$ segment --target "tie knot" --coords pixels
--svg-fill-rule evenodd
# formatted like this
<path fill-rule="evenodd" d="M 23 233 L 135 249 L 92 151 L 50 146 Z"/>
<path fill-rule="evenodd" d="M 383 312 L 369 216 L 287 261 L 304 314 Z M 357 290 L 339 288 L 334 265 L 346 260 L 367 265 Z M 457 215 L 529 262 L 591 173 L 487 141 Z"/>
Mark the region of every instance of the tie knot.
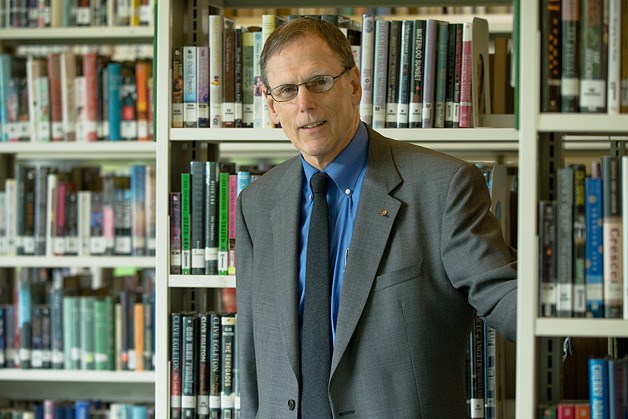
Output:
<path fill-rule="evenodd" d="M 314 194 L 318 193 L 326 195 L 327 192 L 328 176 L 325 172 L 316 172 L 312 177 L 310 182 L 312 191 Z"/>

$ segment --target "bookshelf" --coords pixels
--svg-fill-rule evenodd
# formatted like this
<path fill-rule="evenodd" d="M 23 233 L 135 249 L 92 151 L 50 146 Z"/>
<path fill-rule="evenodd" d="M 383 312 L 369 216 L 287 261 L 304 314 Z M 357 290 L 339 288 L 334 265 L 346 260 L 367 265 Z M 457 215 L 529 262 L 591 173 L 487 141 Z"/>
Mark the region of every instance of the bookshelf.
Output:
<path fill-rule="evenodd" d="M 154 403 L 156 371 L 98 371 L 92 370 L 0 368 L 0 400 L 23 401 L 98 399 L 105 401 L 150 404 Z M 4 180 L 16 177 L 15 169 L 18 164 L 34 162 L 52 166 L 67 164 L 74 165 L 106 164 L 110 166 L 129 167 L 133 164 L 154 164 L 157 150 L 156 142 L 112 142 L 108 141 L 88 142 L 0 142 L 0 181 L 4 190 Z M 24 55 L 39 51 L 80 47 L 98 48 L 104 44 L 121 46 L 121 53 L 132 53 L 141 50 L 143 55 L 152 54 L 154 35 L 154 26 L 109 26 L 87 27 L 0 28 L 0 52 Z M 154 269 L 156 262 L 155 256 L 38 256 L 0 255 L 0 282 L 11 283 L 17 268 L 59 268 L 80 269 L 88 267 L 98 270 L 112 271 L 117 268 Z"/>
<path fill-rule="evenodd" d="M 580 161 L 587 157 L 598 157 L 610 151 L 611 143 L 628 139 L 628 119 L 626 115 L 567 113 L 543 113 L 540 108 L 541 98 L 541 30 L 539 20 L 543 3 L 539 1 L 519 2 L 520 32 L 529 35 L 520 37 L 519 48 L 521 59 L 519 85 L 519 173 L 528 174 L 519 178 L 519 195 L 526 198 L 519 200 L 519 217 L 518 266 L 519 278 L 518 307 L 528 309 L 518 309 L 516 417 L 524 419 L 536 418 L 541 389 L 548 384 L 542 382 L 539 372 L 542 338 L 558 338 L 562 337 L 589 338 L 628 337 L 628 320 L 620 319 L 547 318 L 540 318 L 537 313 L 539 284 L 538 271 L 538 240 L 536 227 L 538 220 L 538 201 L 548 186 L 548 180 L 539 175 L 540 169 L 550 158 L 545 152 L 543 136 L 553 134 L 557 140 L 556 146 L 565 157 Z M 587 377 L 577 377 L 579 381 Z"/>
<path fill-rule="evenodd" d="M 160 169 L 157 173 L 157 234 L 160 245 L 157 249 L 156 262 L 157 278 L 161 278 L 156 287 L 157 316 L 156 323 L 158 340 L 156 350 L 157 362 L 155 403 L 158 417 L 168 417 L 170 405 L 170 314 L 181 309 L 182 300 L 198 290 L 205 290 L 225 287 L 236 287 L 236 278 L 227 276 L 201 275 L 170 275 L 169 257 L 169 193 L 174 190 L 171 185 L 177 181 L 176 177 L 188 164 L 191 154 L 190 149 L 197 149 L 201 158 L 213 159 L 239 157 L 253 157 L 273 159 L 282 159 L 297 154 L 281 129 L 221 128 L 171 128 L 171 59 L 170 52 L 174 46 L 181 46 L 186 42 L 192 43 L 191 33 L 173 29 L 181 26 L 182 16 L 193 16 L 189 9 L 196 5 L 199 11 L 207 11 L 207 2 L 190 0 L 184 3 L 168 0 L 160 1 L 156 20 L 157 30 L 156 41 L 157 47 L 156 68 L 166 70 L 157 72 L 157 85 L 164 87 L 156 91 L 157 108 L 156 125 L 157 148 L 156 155 L 157 165 Z M 464 157 L 488 157 L 494 160 L 517 159 L 519 148 L 520 134 L 514 127 L 514 117 L 487 119 L 483 128 L 463 129 L 378 129 L 379 132 L 402 141 L 416 143 Z M 233 2 L 224 2 L 218 5 L 224 8 L 279 7 L 284 4 L 272 0 L 263 4 L 240 0 Z M 512 15 L 498 15 L 494 23 L 496 33 L 510 33 L 512 29 Z M 369 6 L 370 2 L 346 1 L 341 5 L 354 6 Z M 261 24 L 261 16 L 257 18 L 244 18 L 243 24 Z M 490 1 L 482 3 L 499 5 L 510 4 L 502 1 Z M 327 2 L 315 1 L 316 6 L 331 5 Z M 475 2 L 455 2 L 461 5 L 469 5 Z M 417 4 L 401 1 L 402 5 Z M 203 17 L 196 16 L 201 24 Z M 429 5 L 429 1 L 419 3 Z M 292 4 L 283 6 L 296 7 Z"/>

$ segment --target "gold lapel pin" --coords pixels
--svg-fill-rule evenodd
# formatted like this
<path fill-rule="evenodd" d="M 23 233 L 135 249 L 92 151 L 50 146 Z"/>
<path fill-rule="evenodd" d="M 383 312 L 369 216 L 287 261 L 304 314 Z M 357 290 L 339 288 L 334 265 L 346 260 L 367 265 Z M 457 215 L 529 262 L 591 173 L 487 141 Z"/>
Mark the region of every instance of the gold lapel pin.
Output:
<path fill-rule="evenodd" d="M 386 209 L 382 209 L 379 213 L 379 215 L 383 216 L 387 216 L 388 214 L 388 210 Z"/>

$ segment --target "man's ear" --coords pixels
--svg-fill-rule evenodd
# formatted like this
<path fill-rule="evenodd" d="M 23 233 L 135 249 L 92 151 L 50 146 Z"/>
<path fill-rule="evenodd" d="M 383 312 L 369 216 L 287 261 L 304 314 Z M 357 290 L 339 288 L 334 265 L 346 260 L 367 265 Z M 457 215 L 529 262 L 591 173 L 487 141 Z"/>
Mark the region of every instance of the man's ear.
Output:
<path fill-rule="evenodd" d="M 269 110 L 269 115 L 271 119 L 271 120 L 275 125 L 280 124 L 280 121 L 279 116 L 275 108 L 276 103 L 272 98 L 272 96 L 266 94 L 267 90 L 266 89 L 268 88 L 264 87 L 263 90 L 263 94 L 265 95 L 265 99 Z"/>
<path fill-rule="evenodd" d="M 354 105 L 359 105 L 361 101 L 362 93 L 362 88 L 360 80 L 360 71 L 357 66 L 354 66 L 349 72 L 351 82 L 352 90 L 352 101 Z"/>

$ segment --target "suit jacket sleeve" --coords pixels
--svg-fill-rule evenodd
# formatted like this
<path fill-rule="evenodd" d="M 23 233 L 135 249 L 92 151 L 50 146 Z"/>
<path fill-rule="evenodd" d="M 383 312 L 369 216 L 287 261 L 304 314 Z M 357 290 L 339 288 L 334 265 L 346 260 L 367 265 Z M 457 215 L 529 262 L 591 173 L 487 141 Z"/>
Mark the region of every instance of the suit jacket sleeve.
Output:
<path fill-rule="evenodd" d="M 478 315 L 494 327 L 508 339 L 514 341 L 516 337 L 516 307 L 517 297 L 515 251 L 507 245 L 502 237 L 498 221 L 490 211 L 490 198 L 484 177 L 477 167 L 471 163 L 462 166 L 451 180 L 442 221 L 441 254 L 444 267 L 454 287 L 467 289 L 468 301 L 476 310 Z"/>

